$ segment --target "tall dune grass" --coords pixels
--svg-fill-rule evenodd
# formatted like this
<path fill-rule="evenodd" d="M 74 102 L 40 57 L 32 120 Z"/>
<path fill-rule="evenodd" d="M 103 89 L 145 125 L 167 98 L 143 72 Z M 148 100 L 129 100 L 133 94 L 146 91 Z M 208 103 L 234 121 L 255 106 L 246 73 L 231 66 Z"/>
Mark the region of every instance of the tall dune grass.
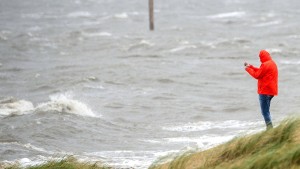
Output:
<path fill-rule="evenodd" d="M 176 158 L 171 162 L 164 164 L 153 164 L 149 169 L 293 169 L 300 168 L 300 118 L 294 118 L 292 119 L 284 120 L 278 127 L 252 135 L 236 138 L 226 143 L 205 151 L 194 153 L 187 153 Z"/>
<path fill-rule="evenodd" d="M 34 166 L 26 167 L 25 169 L 112 169 L 112 168 L 105 166 L 99 163 L 86 163 L 78 162 L 75 158 L 71 157 L 68 157 L 68 158 L 60 160 L 61 161 L 50 161 L 44 164 Z M 24 168 L 17 165 L 15 165 L 11 166 L 3 167 L 6 169 L 24 169 Z"/>

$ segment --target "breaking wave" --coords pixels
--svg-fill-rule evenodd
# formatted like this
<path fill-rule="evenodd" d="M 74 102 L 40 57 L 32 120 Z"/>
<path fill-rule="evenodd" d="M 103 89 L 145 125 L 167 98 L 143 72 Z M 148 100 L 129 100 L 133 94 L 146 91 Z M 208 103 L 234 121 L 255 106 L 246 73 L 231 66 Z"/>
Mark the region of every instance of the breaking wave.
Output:
<path fill-rule="evenodd" d="M 34 107 L 32 103 L 28 101 L 24 100 L 17 100 L 13 98 L 7 98 L 0 101 L 0 116 L 4 116 L 17 115 L 27 114 L 33 111 L 34 109 Z"/>
<path fill-rule="evenodd" d="M 32 102 L 24 100 L 18 100 L 14 98 L 8 98 L 0 101 L 0 116 L 22 115 L 32 113 L 48 112 L 73 114 L 82 116 L 93 117 L 102 117 L 100 116 L 95 114 L 87 105 L 80 101 L 73 99 L 70 95 L 64 94 L 58 94 L 50 96 L 50 101 L 43 103 L 38 104 L 35 108 Z"/>

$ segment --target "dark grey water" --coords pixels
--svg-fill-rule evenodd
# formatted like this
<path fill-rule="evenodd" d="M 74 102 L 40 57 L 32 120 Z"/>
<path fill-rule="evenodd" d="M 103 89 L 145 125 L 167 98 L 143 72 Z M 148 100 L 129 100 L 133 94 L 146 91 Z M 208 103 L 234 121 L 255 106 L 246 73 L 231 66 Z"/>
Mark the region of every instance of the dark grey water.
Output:
<path fill-rule="evenodd" d="M 62 1 L 46 0 L 0 0 L 0 161 L 5 163 L 18 162 L 24 165 L 36 164 L 50 159 L 73 155 L 81 160 L 100 161 L 118 167 L 147 168 L 153 161 L 167 154 L 196 148 L 205 149 L 240 135 L 263 130 L 264 126 L 259 110 L 256 89 L 256 81 L 245 72 L 243 66 L 244 60 L 259 67 L 258 53 L 260 49 L 267 49 L 278 64 L 279 72 L 279 96 L 272 101 L 272 115 L 276 125 L 281 120 L 292 115 L 299 114 L 299 102 L 300 28 L 299 2 L 295 0 L 282 1 L 242 0 L 217 0 L 155 1 L 155 32 L 148 31 L 148 16 L 147 1 L 85 0 L 66 0 Z"/>

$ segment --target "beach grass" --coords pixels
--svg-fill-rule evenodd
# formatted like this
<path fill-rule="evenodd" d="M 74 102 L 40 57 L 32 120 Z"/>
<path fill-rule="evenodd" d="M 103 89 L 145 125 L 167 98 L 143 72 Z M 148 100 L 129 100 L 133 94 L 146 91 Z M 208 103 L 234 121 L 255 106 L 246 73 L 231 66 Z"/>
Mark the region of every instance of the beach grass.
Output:
<path fill-rule="evenodd" d="M 148 169 L 300 169 L 300 118 L 290 118 L 290 119 L 282 121 L 280 125 L 275 128 L 252 135 L 248 135 L 235 138 L 227 143 L 218 146 L 204 151 L 191 153 L 185 153 L 166 163 L 158 162 L 153 164 Z"/>
<path fill-rule="evenodd" d="M 55 161 L 49 161 L 43 164 L 33 166 L 25 167 L 25 168 L 18 165 L 14 165 L 5 167 L 5 169 L 113 169 L 110 167 L 102 165 L 104 164 L 98 163 L 80 162 L 78 162 L 75 158 L 71 157 L 67 157 L 67 158 L 61 160 Z"/>
<path fill-rule="evenodd" d="M 169 162 L 164 163 L 158 161 L 151 165 L 148 169 L 300 169 L 300 118 L 291 118 L 281 122 L 279 126 L 269 130 L 260 132 L 256 134 L 237 137 L 228 142 L 207 150 L 198 152 L 187 152 L 177 157 Z M 55 161 L 49 161 L 43 164 L 37 165 L 36 166 L 22 167 L 15 165 L 5 167 L 5 169 L 113 169 L 100 163 L 80 162 L 73 157 L 68 157 L 61 160 Z"/>

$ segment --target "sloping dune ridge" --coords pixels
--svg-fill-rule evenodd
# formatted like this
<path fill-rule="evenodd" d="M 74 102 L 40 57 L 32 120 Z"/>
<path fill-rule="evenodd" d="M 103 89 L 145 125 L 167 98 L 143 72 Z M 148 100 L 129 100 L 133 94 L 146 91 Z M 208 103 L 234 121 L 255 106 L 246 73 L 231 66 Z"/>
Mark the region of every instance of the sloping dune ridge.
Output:
<path fill-rule="evenodd" d="M 238 137 L 226 143 L 204 151 L 198 152 L 189 152 L 177 157 L 172 161 L 164 163 L 160 160 L 153 164 L 149 169 L 225 169 L 271 169 L 275 168 L 280 169 L 293 169 L 300 168 L 300 117 L 296 117 L 283 120 L 280 125 L 272 129 L 255 134 Z"/>

